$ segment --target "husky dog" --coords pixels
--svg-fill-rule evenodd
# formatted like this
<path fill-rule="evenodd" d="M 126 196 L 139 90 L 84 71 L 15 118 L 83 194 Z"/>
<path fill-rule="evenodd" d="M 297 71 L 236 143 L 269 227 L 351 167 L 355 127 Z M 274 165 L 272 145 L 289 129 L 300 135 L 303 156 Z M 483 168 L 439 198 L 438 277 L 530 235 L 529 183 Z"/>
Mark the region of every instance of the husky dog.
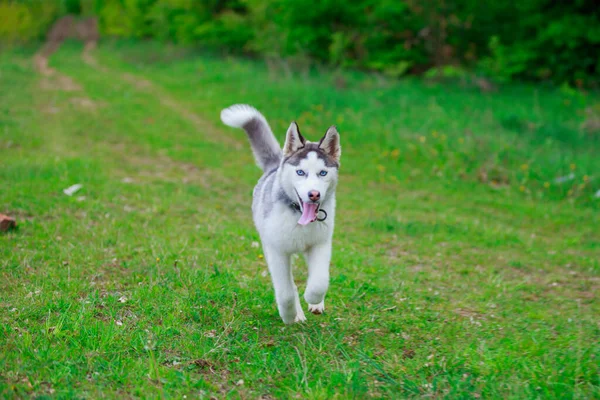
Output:
<path fill-rule="evenodd" d="M 282 151 L 264 116 L 253 107 L 246 105 L 234 105 L 221 111 L 221 119 L 226 125 L 244 129 L 248 136 L 257 164 L 264 172 L 254 189 L 252 208 L 254 223 L 259 233 L 274 287 L 279 313 L 284 323 L 289 324 L 306 320 L 292 275 L 291 256 L 296 253 L 304 253 L 310 271 L 304 297 L 311 313 L 320 314 L 324 312 L 324 298 L 329 285 L 329 267 L 332 249 L 336 200 L 335 195 L 341 151 L 339 134 L 334 126 L 330 127 L 318 143 L 309 142 L 301 135 L 297 124 L 293 121 L 287 131 L 284 147 Z"/>

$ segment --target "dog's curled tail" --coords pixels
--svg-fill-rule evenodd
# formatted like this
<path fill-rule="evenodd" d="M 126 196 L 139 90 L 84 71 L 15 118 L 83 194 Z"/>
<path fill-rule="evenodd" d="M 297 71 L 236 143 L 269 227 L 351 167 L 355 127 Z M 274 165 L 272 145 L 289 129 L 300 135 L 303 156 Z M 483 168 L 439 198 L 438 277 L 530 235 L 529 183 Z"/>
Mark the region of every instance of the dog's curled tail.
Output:
<path fill-rule="evenodd" d="M 281 148 L 265 118 L 258 110 L 251 106 L 243 104 L 235 104 L 221 111 L 221 120 L 227 125 L 232 127 L 243 128 L 246 132 L 249 138 L 251 145 L 257 164 L 264 171 L 268 171 L 278 166 L 282 156 Z"/>

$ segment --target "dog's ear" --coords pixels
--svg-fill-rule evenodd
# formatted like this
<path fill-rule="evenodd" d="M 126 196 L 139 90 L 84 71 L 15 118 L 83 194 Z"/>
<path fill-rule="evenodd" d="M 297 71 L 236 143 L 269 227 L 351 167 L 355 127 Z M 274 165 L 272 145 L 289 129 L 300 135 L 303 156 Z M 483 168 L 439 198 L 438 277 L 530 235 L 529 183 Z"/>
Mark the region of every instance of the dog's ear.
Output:
<path fill-rule="evenodd" d="M 294 122 L 292 122 L 286 134 L 286 138 L 283 150 L 284 157 L 292 154 L 298 150 L 304 147 L 306 142 L 305 138 L 301 135 L 297 124 Z"/>
<path fill-rule="evenodd" d="M 323 138 L 319 141 L 319 148 L 321 149 L 338 163 L 339 163 L 341 155 L 340 137 L 338 132 L 335 126 L 331 126 L 327 131 Z"/>

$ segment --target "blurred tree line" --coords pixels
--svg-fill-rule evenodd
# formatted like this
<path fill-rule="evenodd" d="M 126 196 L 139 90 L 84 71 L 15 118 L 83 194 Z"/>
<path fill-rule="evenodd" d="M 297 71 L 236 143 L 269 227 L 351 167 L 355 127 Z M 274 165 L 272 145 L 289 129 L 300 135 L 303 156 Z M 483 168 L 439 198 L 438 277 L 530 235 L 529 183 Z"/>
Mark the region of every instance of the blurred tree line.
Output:
<path fill-rule="evenodd" d="M 335 66 L 374 70 L 393 76 L 438 72 L 445 73 L 461 73 L 465 68 L 498 80 L 539 80 L 594 86 L 600 82 L 600 6 L 593 0 L 525 0 L 521 1 L 439 0 L 356 0 L 344 2 L 337 0 L 6 0 L 0 0 L 0 37 L 6 41 L 25 41 L 43 38 L 52 23 L 63 14 L 98 15 L 102 35 L 129 38 L 152 38 L 236 52 L 283 58 L 295 57 Z"/>

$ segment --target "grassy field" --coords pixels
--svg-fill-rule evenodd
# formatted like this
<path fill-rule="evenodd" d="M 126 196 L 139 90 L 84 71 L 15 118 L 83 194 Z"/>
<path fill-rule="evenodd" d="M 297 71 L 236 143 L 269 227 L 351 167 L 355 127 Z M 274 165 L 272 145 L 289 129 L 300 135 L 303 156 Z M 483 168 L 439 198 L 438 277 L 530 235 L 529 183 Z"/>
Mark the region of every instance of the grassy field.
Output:
<path fill-rule="evenodd" d="M 314 71 L 290 75 L 256 62 L 202 56 L 186 50 L 149 44 L 107 43 L 82 57 L 82 46 L 68 43 L 49 59 L 53 71 L 36 71 L 32 61 L 35 48 L 0 52 L 0 211 L 18 218 L 18 230 L 0 235 L 0 397 L 117 398 L 360 398 L 371 397 L 528 398 L 600 398 L 600 232 L 600 199 L 593 196 L 600 187 L 600 134 L 583 130 L 587 111 L 598 107 L 599 97 L 566 89 L 507 87 L 491 94 L 467 87 L 414 81 L 393 82 L 367 74 Z M 269 277 L 250 214 L 251 191 L 259 175 L 243 132 L 223 127 L 217 118 L 222 107 L 246 101 L 264 112 L 281 141 L 289 122 L 296 118 L 304 135 L 315 141 L 332 122 L 341 132 L 343 152 L 331 282 L 325 315 L 309 315 L 306 324 L 285 326 L 278 317 Z M 296 276 L 301 289 L 306 278 L 304 260 L 296 260 Z M 62 190 L 77 183 L 84 187 L 69 197 Z"/>

